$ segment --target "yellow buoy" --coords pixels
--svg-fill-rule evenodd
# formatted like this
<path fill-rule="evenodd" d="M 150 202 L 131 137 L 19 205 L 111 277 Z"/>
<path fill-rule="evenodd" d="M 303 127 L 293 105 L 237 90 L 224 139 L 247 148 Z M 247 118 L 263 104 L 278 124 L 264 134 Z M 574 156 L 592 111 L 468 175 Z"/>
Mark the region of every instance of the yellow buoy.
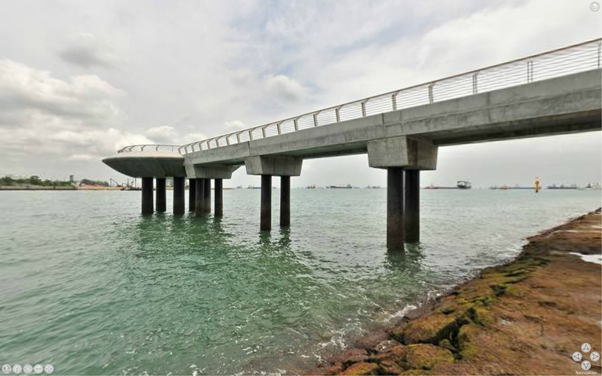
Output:
<path fill-rule="evenodd" d="M 535 193 L 538 193 L 541 188 L 541 186 L 539 178 L 537 177 L 535 180 L 534 185 Z"/>

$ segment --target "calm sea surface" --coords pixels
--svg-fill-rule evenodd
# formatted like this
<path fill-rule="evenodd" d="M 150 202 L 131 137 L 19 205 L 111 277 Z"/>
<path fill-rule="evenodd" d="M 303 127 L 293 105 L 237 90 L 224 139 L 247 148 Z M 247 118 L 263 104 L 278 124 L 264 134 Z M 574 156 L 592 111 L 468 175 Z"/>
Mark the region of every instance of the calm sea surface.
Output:
<path fill-rule="evenodd" d="M 527 236 L 600 206 L 600 191 L 503 191 L 479 190 L 421 191 L 422 239 L 420 246 L 408 247 L 405 254 L 388 254 L 385 248 L 386 190 L 296 190 L 291 191 L 291 229 L 278 229 L 278 191 L 274 191 L 273 208 L 274 229 L 268 234 L 258 232 L 260 190 L 233 190 L 224 192 L 224 219 L 175 217 L 169 213 L 143 217 L 139 213 L 141 192 L 95 191 L 55 192 L 0 192 L 0 364 L 53 364 L 56 374 L 212 374 L 292 371 L 313 366 L 320 358 L 344 348 L 352 339 L 370 329 L 382 327 L 400 315 L 405 308 L 468 277 L 483 267 L 498 264 L 516 255 Z M 172 201 L 168 190 L 168 209 Z"/>

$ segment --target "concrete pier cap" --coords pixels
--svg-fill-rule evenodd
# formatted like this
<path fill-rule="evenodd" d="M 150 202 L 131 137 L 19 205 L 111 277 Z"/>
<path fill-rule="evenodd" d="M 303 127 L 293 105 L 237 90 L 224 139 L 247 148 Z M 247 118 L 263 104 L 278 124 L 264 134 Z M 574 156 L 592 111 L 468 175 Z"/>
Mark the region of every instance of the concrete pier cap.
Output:
<path fill-rule="evenodd" d="M 290 156 L 253 156 L 251 157 L 245 158 L 245 164 L 248 175 L 261 175 L 284 176 L 300 176 L 301 172 L 303 159 L 301 158 Z"/>
<path fill-rule="evenodd" d="M 186 172 L 184 166 L 184 157 L 178 153 L 174 152 L 154 151 L 144 151 L 142 152 L 129 152 L 119 153 L 113 156 L 105 158 L 102 160 L 106 165 L 123 174 L 134 178 L 151 177 L 157 178 L 178 177 L 186 177 Z"/>
<path fill-rule="evenodd" d="M 402 167 L 406 169 L 431 170 L 436 170 L 438 147 L 429 139 L 402 136 L 370 141 L 367 144 L 369 167 L 385 169 L 392 167 Z"/>
<path fill-rule="evenodd" d="M 185 168 L 188 179 L 231 179 L 233 172 L 237 170 L 241 165 L 208 164 L 186 164 Z"/>

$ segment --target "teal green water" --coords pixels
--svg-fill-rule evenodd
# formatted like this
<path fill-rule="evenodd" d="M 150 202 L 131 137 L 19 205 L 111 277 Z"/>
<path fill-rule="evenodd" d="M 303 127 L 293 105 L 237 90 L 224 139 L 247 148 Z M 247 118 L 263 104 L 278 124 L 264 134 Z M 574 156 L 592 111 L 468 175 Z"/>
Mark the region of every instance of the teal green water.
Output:
<path fill-rule="evenodd" d="M 537 195 L 530 191 L 422 191 L 422 244 L 408 247 L 405 254 L 388 254 L 385 249 L 386 190 L 292 190 L 292 226 L 289 231 L 277 228 L 278 191 L 274 191 L 274 229 L 270 234 L 259 233 L 259 190 L 224 191 L 224 218 L 173 217 L 170 213 L 144 217 L 139 215 L 140 193 L 104 191 L 48 192 L 0 192 L 0 364 L 54 364 L 55 374 L 220 374 L 294 371 L 314 366 L 321 358 L 338 351 L 367 331 L 387 325 L 409 306 L 464 279 L 484 267 L 504 262 L 518 253 L 525 237 L 600 206 L 600 191 L 544 191 Z"/>

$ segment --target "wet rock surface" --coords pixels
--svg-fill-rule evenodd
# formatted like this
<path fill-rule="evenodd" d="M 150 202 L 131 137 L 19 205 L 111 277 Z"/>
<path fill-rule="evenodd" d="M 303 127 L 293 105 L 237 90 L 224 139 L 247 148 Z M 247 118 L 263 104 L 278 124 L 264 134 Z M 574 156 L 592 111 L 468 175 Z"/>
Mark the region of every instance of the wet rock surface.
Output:
<path fill-rule="evenodd" d="M 504 265 L 483 270 L 478 277 L 458 286 L 431 305 L 409 315 L 398 326 L 391 329 L 388 338 L 371 348 L 352 349 L 325 362 L 313 373 L 355 375 L 391 375 L 430 374 L 434 375 L 493 374 L 573 374 L 581 370 L 580 363 L 572 360 L 571 355 L 587 341 L 595 351 L 602 352 L 600 320 L 602 298 L 601 265 L 585 261 L 578 254 L 600 254 L 602 245 L 601 214 L 598 210 L 531 237 L 516 260 Z M 591 372 L 602 373 L 601 362 L 592 360 Z"/>

